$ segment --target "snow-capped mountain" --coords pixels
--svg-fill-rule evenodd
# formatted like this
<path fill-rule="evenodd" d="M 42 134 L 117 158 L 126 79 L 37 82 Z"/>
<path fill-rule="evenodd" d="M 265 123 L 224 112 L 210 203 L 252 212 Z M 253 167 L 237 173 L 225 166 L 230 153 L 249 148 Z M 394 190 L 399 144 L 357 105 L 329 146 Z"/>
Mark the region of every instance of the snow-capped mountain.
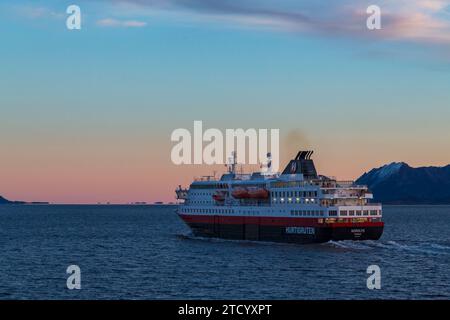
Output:
<path fill-rule="evenodd" d="M 375 200 L 385 203 L 408 204 L 450 204 L 450 165 L 443 167 L 424 167 L 414 168 L 403 162 L 394 162 L 364 173 L 361 177 L 356 180 L 356 184 L 364 184 L 369 186 L 373 193 Z"/>

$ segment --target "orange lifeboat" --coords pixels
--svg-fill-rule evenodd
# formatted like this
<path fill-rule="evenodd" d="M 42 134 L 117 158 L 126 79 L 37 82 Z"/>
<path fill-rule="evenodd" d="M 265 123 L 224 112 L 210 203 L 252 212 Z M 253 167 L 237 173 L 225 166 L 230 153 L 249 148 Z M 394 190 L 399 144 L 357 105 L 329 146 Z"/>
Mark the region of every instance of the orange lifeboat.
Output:
<path fill-rule="evenodd" d="M 265 199 L 269 197 L 269 192 L 264 188 L 253 188 L 248 191 L 249 198 L 261 199 Z"/>
<path fill-rule="evenodd" d="M 249 196 L 248 190 L 246 188 L 242 187 L 236 187 L 232 192 L 232 196 L 237 199 L 241 199 L 248 198 Z"/>
<path fill-rule="evenodd" d="M 221 202 L 225 200 L 225 194 L 224 192 L 216 191 L 212 196 L 215 201 Z"/>

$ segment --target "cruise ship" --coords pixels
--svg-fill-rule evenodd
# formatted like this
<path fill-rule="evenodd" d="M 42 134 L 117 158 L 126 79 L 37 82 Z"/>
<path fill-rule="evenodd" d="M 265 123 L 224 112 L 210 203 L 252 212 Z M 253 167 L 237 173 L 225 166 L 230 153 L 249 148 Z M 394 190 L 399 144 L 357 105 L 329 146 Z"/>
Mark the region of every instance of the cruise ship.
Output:
<path fill-rule="evenodd" d="M 291 160 L 281 174 L 272 172 L 270 154 L 262 171 L 249 174 L 238 173 L 235 153 L 229 163 L 227 172 L 219 179 L 209 176 L 195 179 L 187 189 L 178 186 L 176 194 L 179 204 L 176 211 L 179 216 L 190 228 L 195 236 L 242 240 L 297 243 L 315 243 L 344 240 L 376 240 L 381 237 L 384 225 L 382 218 L 382 204 L 372 203 L 373 195 L 365 185 L 357 185 L 351 181 L 339 181 L 334 178 L 317 174 L 312 157 L 313 151 L 299 151 L 295 158 Z"/>

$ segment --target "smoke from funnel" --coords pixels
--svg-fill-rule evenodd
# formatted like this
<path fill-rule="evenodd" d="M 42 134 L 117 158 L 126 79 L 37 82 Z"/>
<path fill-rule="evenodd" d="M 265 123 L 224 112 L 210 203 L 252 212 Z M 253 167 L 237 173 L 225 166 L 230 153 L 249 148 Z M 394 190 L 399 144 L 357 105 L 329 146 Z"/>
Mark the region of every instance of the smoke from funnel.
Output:
<path fill-rule="evenodd" d="M 286 135 L 282 135 L 280 146 L 280 160 L 282 165 L 284 165 L 288 162 L 295 157 L 299 150 L 307 150 L 311 147 L 306 136 L 302 130 L 298 129 L 293 129 L 288 131 Z"/>

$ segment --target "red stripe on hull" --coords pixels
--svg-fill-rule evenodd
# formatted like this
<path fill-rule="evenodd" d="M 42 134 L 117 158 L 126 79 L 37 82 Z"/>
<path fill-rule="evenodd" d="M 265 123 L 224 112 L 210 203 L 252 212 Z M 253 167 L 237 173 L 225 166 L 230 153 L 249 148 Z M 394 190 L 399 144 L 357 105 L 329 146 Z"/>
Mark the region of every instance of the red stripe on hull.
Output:
<path fill-rule="evenodd" d="M 180 217 L 187 223 L 194 223 L 217 224 L 232 225 L 251 224 L 263 226 L 300 226 L 298 227 L 307 226 L 339 228 L 348 227 L 383 227 L 384 223 L 379 221 L 377 222 L 344 222 L 324 223 L 318 223 L 319 219 L 326 220 L 323 218 L 309 218 L 287 217 L 257 217 L 235 216 L 193 215 L 180 214 Z"/>

